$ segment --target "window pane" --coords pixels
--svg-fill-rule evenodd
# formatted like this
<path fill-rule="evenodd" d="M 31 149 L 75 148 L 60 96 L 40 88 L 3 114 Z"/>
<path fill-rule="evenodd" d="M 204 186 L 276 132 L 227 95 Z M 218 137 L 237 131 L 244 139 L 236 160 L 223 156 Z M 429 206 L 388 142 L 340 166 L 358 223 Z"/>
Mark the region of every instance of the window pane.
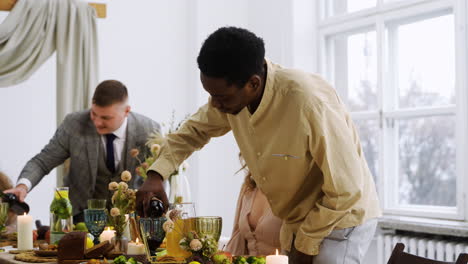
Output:
<path fill-rule="evenodd" d="M 455 55 L 454 32 L 454 19 L 453 15 L 446 15 L 435 18 L 425 20 L 414 23 L 398 26 L 396 33 L 397 35 L 397 49 L 398 57 L 397 64 L 399 95 L 399 104 L 400 108 L 415 107 L 440 106 L 455 103 Z"/>
<path fill-rule="evenodd" d="M 405 205 L 411 204 L 416 205 L 456 206 L 456 163 L 455 126 L 455 116 L 438 116 L 436 117 L 407 119 L 398 121 L 399 143 L 399 203 Z"/>
<path fill-rule="evenodd" d="M 362 148 L 367 162 L 370 170 L 373 176 L 375 182 L 377 182 L 379 167 L 378 168 L 379 162 L 379 158 L 378 160 L 379 154 L 379 124 L 378 120 L 354 120 L 359 133 L 359 137 L 361 141 Z"/>
<path fill-rule="evenodd" d="M 334 1 L 324 0 L 330 5 L 328 9 L 332 11 L 331 14 L 333 15 L 337 15 L 354 12 L 369 8 L 371 8 L 376 6 L 376 0 L 332 0 Z"/>
<path fill-rule="evenodd" d="M 378 107 L 378 102 L 376 89 L 377 79 L 376 35 L 374 30 L 373 31 L 350 35 L 340 35 L 332 37 L 333 57 L 335 58 L 334 65 L 335 86 L 340 96 L 351 111 L 376 110 Z"/>

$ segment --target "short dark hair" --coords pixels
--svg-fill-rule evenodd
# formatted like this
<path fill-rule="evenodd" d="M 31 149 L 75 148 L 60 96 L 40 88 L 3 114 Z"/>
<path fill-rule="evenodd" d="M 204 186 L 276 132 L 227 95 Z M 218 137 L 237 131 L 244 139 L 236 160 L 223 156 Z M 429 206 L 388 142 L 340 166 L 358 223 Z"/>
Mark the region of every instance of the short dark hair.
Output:
<path fill-rule="evenodd" d="M 206 76 L 214 78 L 223 78 L 230 84 L 235 84 L 240 87 L 244 86 L 252 75 L 263 73 L 263 68 L 265 52 L 263 39 L 258 37 L 253 33 L 245 29 L 234 27 L 223 27 L 218 29 L 205 40 L 200 50 L 197 60 L 200 71 Z"/>
<path fill-rule="evenodd" d="M 116 80 L 107 80 L 100 83 L 96 88 L 92 99 L 92 103 L 97 105 L 103 107 L 109 106 L 116 103 L 121 103 L 125 102 L 128 98 L 128 94 L 126 86 L 122 83 Z"/>

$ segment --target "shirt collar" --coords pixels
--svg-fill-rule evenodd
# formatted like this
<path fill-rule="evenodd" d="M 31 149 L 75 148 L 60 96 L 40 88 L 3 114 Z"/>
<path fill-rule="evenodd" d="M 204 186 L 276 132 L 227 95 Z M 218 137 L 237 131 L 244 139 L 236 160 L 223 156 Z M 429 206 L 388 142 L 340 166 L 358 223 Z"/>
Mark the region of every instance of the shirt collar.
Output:
<path fill-rule="evenodd" d="M 121 139 L 125 139 L 127 127 L 127 118 L 126 116 L 121 126 L 112 133 L 118 138 Z"/>

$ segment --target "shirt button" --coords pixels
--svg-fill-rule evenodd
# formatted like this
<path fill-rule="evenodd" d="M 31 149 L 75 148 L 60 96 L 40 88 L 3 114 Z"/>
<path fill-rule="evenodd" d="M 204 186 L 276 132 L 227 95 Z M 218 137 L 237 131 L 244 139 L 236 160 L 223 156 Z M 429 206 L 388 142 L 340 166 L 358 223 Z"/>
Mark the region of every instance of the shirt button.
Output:
<path fill-rule="evenodd" d="M 261 156 L 261 152 L 259 152 L 258 151 L 257 156 Z"/>
<path fill-rule="evenodd" d="M 262 180 L 265 181 L 266 181 L 266 177 L 263 177 Z"/>

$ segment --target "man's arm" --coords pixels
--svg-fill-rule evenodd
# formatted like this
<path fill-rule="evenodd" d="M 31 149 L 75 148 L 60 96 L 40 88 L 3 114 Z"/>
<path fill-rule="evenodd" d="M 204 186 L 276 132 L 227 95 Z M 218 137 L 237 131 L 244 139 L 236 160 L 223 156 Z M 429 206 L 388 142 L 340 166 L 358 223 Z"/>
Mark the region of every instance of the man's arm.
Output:
<path fill-rule="evenodd" d="M 49 174 L 51 170 L 64 162 L 69 157 L 68 144 L 69 137 L 65 127 L 64 123 L 58 128 L 53 137 L 45 147 L 41 151 L 41 152 L 28 161 L 20 174 L 16 187 L 5 191 L 5 192 L 14 193 L 22 202 L 29 191 L 42 180 L 45 175 Z M 29 182 L 31 186 L 29 187 L 27 182 Z"/>
<path fill-rule="evenodd" d="M 180 164 L 186 159 L 195 151 L 201 149 L 213 137 L 222 136 L 231 130 L 226 115 L 213 108 L 209 102 L 201 108 L 193 115 L 175 132 L 167 136 L 162 146 L 161 152 L 158 158 L 147 171 L 148 178 L 143 184 L 137 192 L 136 203 L 138 205 L 137 212 L 141 215 L 145 215 L 146 206 L 154 195 L 163 201 L 166 201 L 165 207 L 167 210 L 167 196 L 162 187 L 162 179 L 167 179 L 174 171 L 178 169 Z M 148 181 L 150 174 L 152 179 Z"/>
<path fill-rule="evenodd" d="M 307 215 L 297 232 L 294 245 L 297 250 L 296 254 L 318 255 L 321 241 L 331 233 L 341 219 L 350 213 L 354 206 L 361 199 L 364 177 L 362 155 L 358 137 L 355 132 L 354 125 L 342 105 L 324 105 L 310 112 L 311 119 L 310 125 L 312 132 L 309 148 L 313 157 L 323 174 L 324 181 L 321 189 L 324 194 L 323 198 L 319 200 Z"/>

